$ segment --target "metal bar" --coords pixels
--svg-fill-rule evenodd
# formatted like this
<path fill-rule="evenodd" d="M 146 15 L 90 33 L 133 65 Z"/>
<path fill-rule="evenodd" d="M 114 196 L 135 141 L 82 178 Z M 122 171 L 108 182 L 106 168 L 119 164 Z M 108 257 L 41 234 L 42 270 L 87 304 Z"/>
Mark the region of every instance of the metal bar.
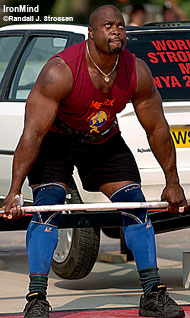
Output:
<path fill-rule="evenodd" d="M 111 203 L 107 202 L 109 203 L 102 203 L 80 204 L 74 204 L 54 205 L 32 206 L 28 206 L 24 207 L 25 213 L 45 212 L 64 211 L 97 211 L 97 210 L 101 211 L 106 210 L 137 209 L 143 208 L 148 209 L 157 209 L 155 208 L 161 209 L 169 207 L 167 202 L 119 202 Z M 4 214 L 4 211 L 0 209 L 0 213 Z"/>

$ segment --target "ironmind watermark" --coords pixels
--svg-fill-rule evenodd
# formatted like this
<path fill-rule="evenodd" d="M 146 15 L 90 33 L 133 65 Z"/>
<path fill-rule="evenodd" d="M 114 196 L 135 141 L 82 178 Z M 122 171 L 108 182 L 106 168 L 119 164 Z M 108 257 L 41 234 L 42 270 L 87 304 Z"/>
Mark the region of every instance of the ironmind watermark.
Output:
<path fill-rule="evenodd" d="M 22 5 L 16 6 L 12 7 L 14 6 L 9 6 L 3 5 L 3 8 L 2 9 L 3 13 L 17 13 L 15 12 L 21 13 L 25 13 L 34 12 L 38 13 L 40 9 L 39 10 L 39 5 L 35 6 L 35 7 L 27 5 Z"/>

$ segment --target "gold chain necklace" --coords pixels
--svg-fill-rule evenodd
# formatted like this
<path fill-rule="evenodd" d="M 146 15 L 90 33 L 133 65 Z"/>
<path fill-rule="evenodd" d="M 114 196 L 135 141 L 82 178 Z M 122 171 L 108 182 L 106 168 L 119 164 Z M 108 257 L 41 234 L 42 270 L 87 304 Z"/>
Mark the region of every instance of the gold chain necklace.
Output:
<path fill-rule="evenodd" d="M 109 83 L 110 79 L 109 76 L 113 73 L 117 66 L 119 59 L 119 55 L 117 55 L 117 58 L 113 68 L 112 69 L 108 74 L 105 74 L 98 66 L 94 61 L 91 56 L 91 55 L 89 51 L 88 43 L 87 41 L 86 46 L 87 52 L 90 58 L 90 59 L 94 65 L 98 70 L 104 77 L 105 82 Z"/>

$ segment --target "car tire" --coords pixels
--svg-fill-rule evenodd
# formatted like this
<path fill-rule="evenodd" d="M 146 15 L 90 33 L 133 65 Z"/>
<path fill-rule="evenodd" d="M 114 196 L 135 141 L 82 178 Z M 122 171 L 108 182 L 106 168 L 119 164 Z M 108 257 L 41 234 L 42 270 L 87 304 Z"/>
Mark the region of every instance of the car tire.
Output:
<path fill-rule="evenodd" d="M 86 277 L 91 271 L 96 261 L 99 249 L 100 239 L 100 229 L 96 228 L 75 228 L 71 229 L 59 229 L 59 239 L 57 247 L 55 251 L 52 264 L 52 268 L 55 273 L 61 278 L 70 280 L 79 279 Z M 81 203 L 79 195 L 75 185 L 73 186 L 74 181 L 68 192 L 71 196 L 68 203 Z"/>

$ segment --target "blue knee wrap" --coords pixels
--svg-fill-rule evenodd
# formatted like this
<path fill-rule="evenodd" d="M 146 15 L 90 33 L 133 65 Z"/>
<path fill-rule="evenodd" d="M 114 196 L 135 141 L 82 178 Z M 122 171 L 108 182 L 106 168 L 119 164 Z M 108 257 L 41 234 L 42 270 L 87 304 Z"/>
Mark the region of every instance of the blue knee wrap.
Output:
<path fill-rule="evenodd" d="M 45 213 L 35 213 L 33 217 L 31 222 L 28 227 L 26 239 L 27 252 L 30 271 L 31 274 L 37 274 L 48 275 L 51 265 L 54 251 L 57 245 L 58 239 L 58 230 L 56 226 L 60 216 L 60 212 L 53 212 L 48 213 L 44 212 Z M 33 192 L 34 200 L 34 205 L 59 204 L 65 203 L 66 191 L 64 186 L 54 183 L 50 184 L 42 185 L 36 187 Z"/>
<path fill-rule="evenodd" d="M 65 187 L 63 185 L 56 183 L 52 183 L 48 184 L 43 184 L 38 186 L 33 189 L 33 193 L 34 205 L 37 206 L 44 205 L 63 204 L 65 203 L 66 193 Z M 34 221 L 36 221 L 42 223 L 46 223 L 54 225 L 57 225 L 61 212 L 45 212 L 41 213 L 35 213 L 32 219 Z"/>
<path fill-rule="evenodd" d="M 154 231 L 151 221 L 147 217 L 147 213 L 146 209 L 127 209 L 123 211 L 127 214 L 123 218 L 123 229 L 126 243 L 129 249 L 132 251 L 138 270 L 141 270 L 146 268 L 157 267 L 155 242 Z M 112 194 L 110 198 L 112 202 L 145 202 L 145 199 L 139 184 L 132 183 L 119 189 Z"/>
<path fill-rule="evenodd" d="M 145 198 L 141 190 L 141 189 L 140 185 L 135 183 L 131 183 L 117 190 L 110 196 L 110 200 L 113 202 L 145 202 Z M 141 223 L 146 221 L 147 214 L 147 210 L 145 209 L 124 209 L 126 210 L 122 210 L 127 214 L 123 217 L 123 225 L 126 226 L 132 224 Z"/>

